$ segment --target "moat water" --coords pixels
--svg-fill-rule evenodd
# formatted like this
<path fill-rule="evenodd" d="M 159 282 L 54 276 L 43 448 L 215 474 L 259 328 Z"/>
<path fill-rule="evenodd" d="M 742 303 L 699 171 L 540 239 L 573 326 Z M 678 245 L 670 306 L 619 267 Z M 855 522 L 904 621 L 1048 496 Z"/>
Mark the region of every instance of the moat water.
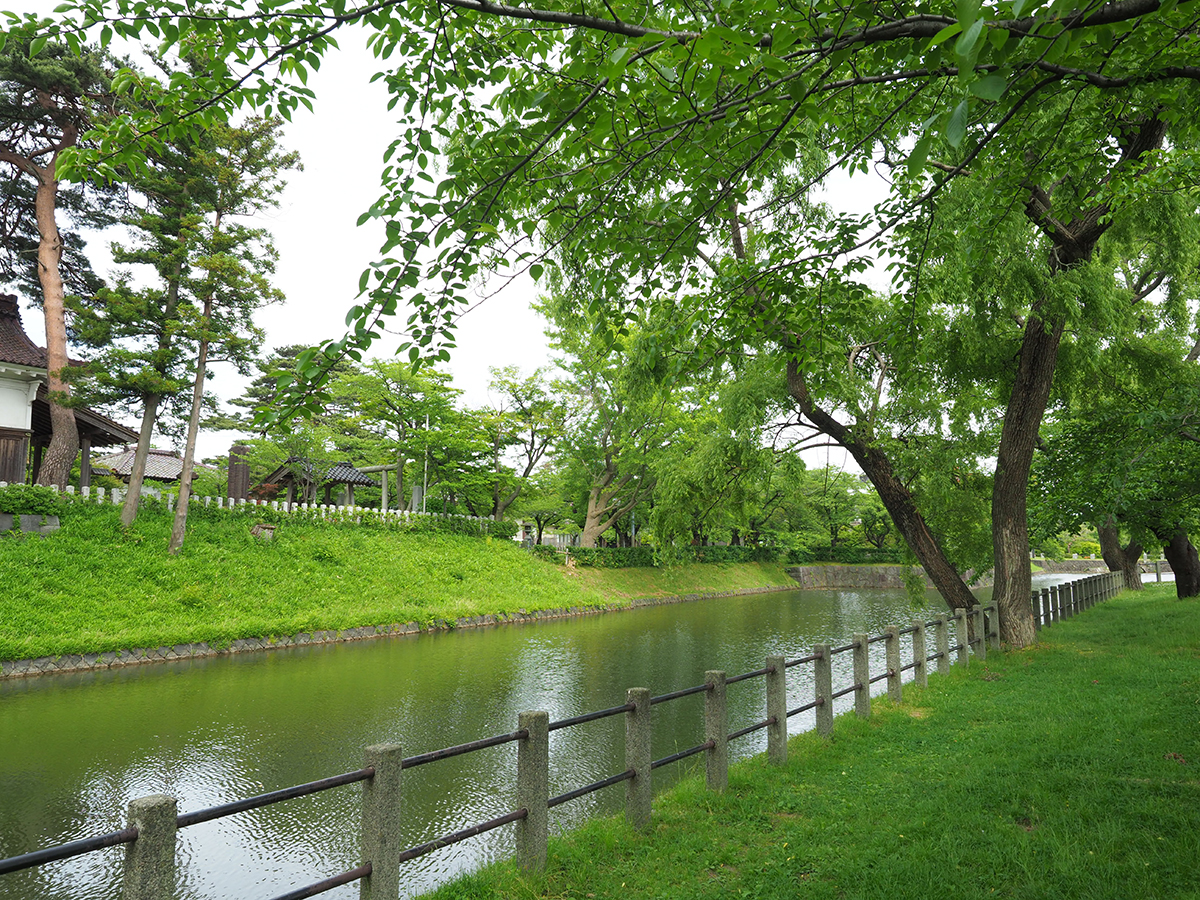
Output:
<path fill-rule="evenodd" d="M 547 709 L 552 720 L 623 704 L 627 687 L 647 687 L 655 695 L 702 683 L 708 668 L 734 675 L 763 667 L 767 655 L 804 656 L 818 643 L 844 643 L 854 632 L 874 633 L 945 609 L 932 593 L 916 606 L 902 590 L 783 592 L 664 606 L 522 626 L 501 626 L 72 675 L 58 675 L 0 683 L 0 858 L 123 828 L 128 801 L 152 793 L 171 794 L 182 813 L 360 768 L 365 745 L 396 741 L 411 755 L 514 730 L 520 710 Z M 264 900 L 357 866 L 360 786 L 352 785 L 181 830 L 178 896 L 184 900 Z M 404 846 L 416 845 L 514 809 L 516 747 L 510 744 L 408 770 L 404 780 Z M 0 900 L 96 900 L 118 896 L 124 850 L 120 847 L 0 877 Z M 551 734 L 551 793 L 558 794 L 624 770 L 623 721 L 615 717 Z M 512 852 L 512 825 L 404 864 L 402 880 L 405 896 L 420 894 L 467 869 Z M 659 758 L 703 742 L 702 698 L 694 696 L 654 707 L 654 757 Z M 555 830 L 622 808 L 624 789 L 618 785 L 551 810 Z M 728 688 L 730 731 L 765 718 L 764 682 L 754 679 Z M 789 708 L 812 700 L 811 667 L 789 670 Z M 701 756 L 654 771 L 656 789 L 703 764 Z M 731 757 L 742 758 L 765 749 L 764 731 L 730 744 Z M 835 657 L 835 685 L 849 683 L 850 654 Z M 789 720 L 792 733 L 814 727 L 811 712 Z M 348 900 L 359 892 L 352 884 L 324 895 Z"/>

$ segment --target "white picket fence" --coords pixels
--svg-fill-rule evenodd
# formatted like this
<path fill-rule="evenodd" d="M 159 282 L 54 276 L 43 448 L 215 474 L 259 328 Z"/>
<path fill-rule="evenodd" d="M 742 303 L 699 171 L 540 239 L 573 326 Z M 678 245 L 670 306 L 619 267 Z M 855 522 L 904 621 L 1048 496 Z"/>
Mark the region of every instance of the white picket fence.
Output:
<path fill-rule="evenodd" d="M 358 506 L 343 506 L 328 504 L 290 503 L 276 500 L 270 501 L 251 499 L 234 500 L 230 498 L 193 495 L 190 502 L 208 507 L 233 510 L 247 507 L 268 508 L 284 514 L 292 514 L 309 518 L 334 519 L 343 520 L 352 517 L 358 521 L 364 516 L 387 520 L 408 521 L 423 519 L 454 519 L 473 522 L 488 522 L 489 518 L 434 512 L 414 512 L 403 510 L 382 510 Z M 77 489 L 73 486 L 68 486 L 63 493 L 73 501 L 117 505 L 122 504 L 127 493 L 118 488 L 106 489 L 102 487 Z M 168 511 L 173 511 L 177 502 L 174 494 L 165 494 L 165 500 Z M 9 486 L 7 482 L 0 481 L 0 489 Z"/>

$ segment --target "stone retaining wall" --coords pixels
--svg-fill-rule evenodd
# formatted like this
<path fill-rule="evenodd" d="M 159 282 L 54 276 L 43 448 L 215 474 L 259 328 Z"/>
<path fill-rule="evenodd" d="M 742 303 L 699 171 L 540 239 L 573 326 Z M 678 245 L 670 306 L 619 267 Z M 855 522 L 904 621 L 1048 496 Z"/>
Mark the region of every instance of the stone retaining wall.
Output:
<path fill-rule="evenodd" d="M 57 515 L 50 516 L 19 514 L 0 513 L 0 532 L 18 530 L 24 533 L 44 535 L 52 533 L 60 529 L 60 521 Z"/>
<path fill-rule="evenodd" d="M 821 590 L 854 589 L 897 589 L 905 587 L 904 576 L 909 567 L 900 565 L 821 565 L 789 567 L 787 573 L 798 581 L 802 589 Z M 914 568 L 924 581 L 927 588 L 933 588 L 932 583 L 919 566 Z M 983 577 L 976 585 L 986 585 L 991 583 L 990 577 Z"/>
<path fill-rule="evenodd" d="M 454 621 L 438 620 L 426 625 L 417 622 L 353 628 L 337 631 L 318 631 L 287 636 L 239 639 L 224 646 L 213 646 L 205 642 L 164 647 L 42 657 L 32 659 L 0 662 L 0 679 L 31 677 L 47 674 L 68 673 L 119 668 L 180 660 L 216 657 L 248 652 L 258 652 L 292 647 L 319 645 L 418 633 L 562 619 L 594 614 L 708 599 L 796 590 L 791 585 L 733 591 L 691 594 L 660 598 L 638 598 L 625 605 L 584 606 L 561 609 L 526 611 L 521 609 L 517 613 L 463 617 Z"/>

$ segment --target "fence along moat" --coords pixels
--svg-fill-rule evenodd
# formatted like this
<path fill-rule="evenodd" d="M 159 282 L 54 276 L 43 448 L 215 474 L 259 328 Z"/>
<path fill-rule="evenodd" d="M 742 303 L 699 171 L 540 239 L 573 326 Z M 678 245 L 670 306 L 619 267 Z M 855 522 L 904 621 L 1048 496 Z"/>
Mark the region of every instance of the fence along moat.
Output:
<path fill-rule="evenodd" d="M 704 683 L 655 696 L 646 688 L 629 688 L 624 704 L 554 721 L 543 710 L 520 713 L 515 731 L 404 758 L 398 744 L 368 746 L 361 769 L 191 812 L 178 813 L 175 798 L 160 793 L 132 800 L 128 809 L 127 828 L 0 860 L 0 876 L 118 846 L 125 847 L 123 886 L 124 900 L 167 900 L 175 896 L 177 832 L 194 825 L 361 782 L 360 866 L 274 896 L 274 900 L 313 897 L 352 882 L 361 882 L 362 896 L 371 900 L 399 898 L 405 862 L 513 823 L 515 852 L 521 866 L 535 870 L 546 864 L 549 809 L 624 782 L 626 819 L 637 829 L 650 826 L 652 806 L 652 771 L 703 753 L 706 785 L 719 792 L 727 785 L 729 742 L 765 729 L 768 760 L 783 765 L 787 758 L 787 719 L 814 710 L 817 731 L 825 736 L 832 730 L 835 700 L 852 695 L 856 716 L 870 716 L 871 686 L 884 680 L 890 700 L 900 703 L 906 672 L 919 687 L 927 683 L 929 663 L 948 673 L 953 653 L 959 665 L 967 666 L 969 651 L 984 660 L 988 649 L 999 649 L 999 624 L 994 603 L 886 630 L 878 635 L 855 634 L 852 641 L 840 646 L 818 644 L 810 655 L 793 659 L 770 656 L 763 668 L 729 677 L 722 671 L 707 671 Z M 401 814 L 402 771 L 510 743 L 517 744 L 517 786 L 514 810 L 409 848 L 400 848 L 392 838 Z M 625 770 L 553 797 L 549 795 L 550 733 L 617 715 L 625 718 Z M 1032 602 L 1037 628 L 1048 627 L 1116 594 L 1122 586 L 1120 573 L 1104 573 L 1033 592 Z M 704 696 L 703 742 L 656 760 L 651 755 L 652 707 L 694 695 Z M 766 706 L 764 719 L 732 733 L 727 730 L 727 688 L 761 678 L 765 680 Z M 814 699 L 788 710 L 787 672 L 811 664 Z M 847 653 L 852 654 L 851 683 L 834 688 L 834 658 Z M 884 671 L 871 675 L 870 646 L 884 644 Z M 928 631 L 932 630 L 934 651 L 928 652 Z"/>

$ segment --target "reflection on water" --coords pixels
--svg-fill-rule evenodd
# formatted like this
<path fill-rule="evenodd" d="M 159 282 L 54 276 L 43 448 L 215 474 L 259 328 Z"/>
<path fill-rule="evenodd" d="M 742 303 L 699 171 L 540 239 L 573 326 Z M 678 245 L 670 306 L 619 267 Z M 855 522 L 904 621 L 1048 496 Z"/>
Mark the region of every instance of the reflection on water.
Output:
<path fill-rule="evenodd" d="M 121 828 L 129 799 L 161 791 L 178 798 L 181 813 L 358 768 L 365 745 L 396 741 L 410 755 L 513 730 L 521 710 L 548 709 L 552 720 L 624 703 L 625 689 L 642 685 L 657 694 L 701 683 L 708 668 L 735 674 L 763 667 L 767 655 L 806 656 L 817 643 L 843 643 L 855 632 L 873 633 L 941 608 L 935 597 L 916 611 L 901 591 L 782 592 L 683 604 L 549 623 L 423 635 L 0 684 L 0 858 Z M 270 897 L 356 866 L 360 786 L 352 785 L 185 829 L 180 838 L 180 897 L 209 899 Z M 408 770 L 404 782 L 405 846 L 418 844 L 514 808 L 516 748 L 510 744 Z M 117 895 L 123 849 L 114 849 L 0 878 L 0 900 L 84 900 Z M 623 770 L 623 721 L 615 717 L 551 734 L 551 793 L 560 793 Z M 511 851 L 512 831 L 507 827 L 405 864 L 404 889 L 409 896 L 428 889 L 448 876 Z M 654 754 L 656 759 L 703 742 L 702 699 L 696 696 L 654 707 Z M 761 721 L 765 713 L 764 681 L 755 679 L 729 687 L 730 731 Z M 619 811 L 625 794 L 619 786 L 563 805 L 551 812 L 552 827 L 563 828 L 585 816 Z M 789 670 L 789 707 L 812 700 L 811 667 Z M 766 736 L 761 731 L 730 746 L 735 759 L 763 750 Z M 849 683 L 850 654 L 835 658 L 835 682 Z M 678 776 L 678 765 L 655 771 L 656 787 Z M 812 727 L 811 713 L 790 721 L 793 732 Z M 325 895 L 345 899 L 358 895 L 353 884 Z"/>

